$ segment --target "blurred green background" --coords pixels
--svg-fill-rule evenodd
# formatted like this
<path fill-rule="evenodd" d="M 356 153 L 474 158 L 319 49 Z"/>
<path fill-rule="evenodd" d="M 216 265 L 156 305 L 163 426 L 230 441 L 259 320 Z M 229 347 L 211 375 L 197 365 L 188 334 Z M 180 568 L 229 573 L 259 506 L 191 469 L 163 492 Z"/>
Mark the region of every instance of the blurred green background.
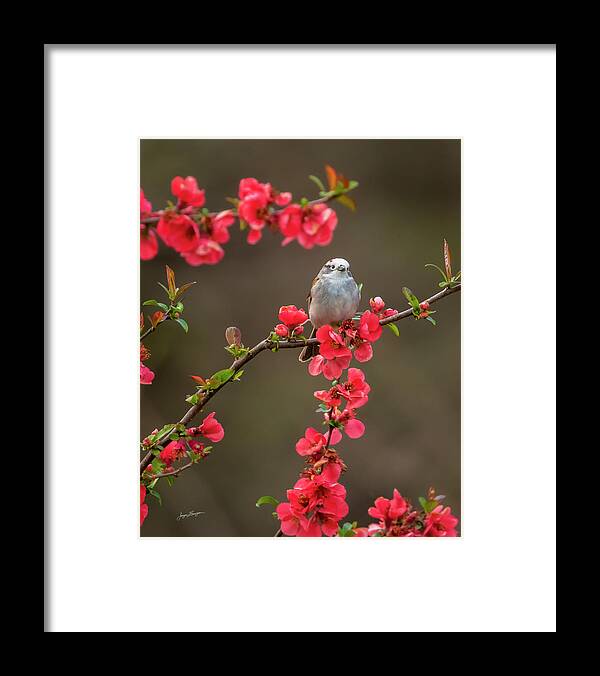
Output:
<path fill-rule="evenodd" d="M 208 376 L 232 362 L 225 348 L 224 329 L 233 324 L 242 330 L 244 344 L 251 346 L 263 339 L 277 322 L 277 309 L 286 303 L 305 308 L 310 282 L 327 259 L 340 256 L 350 261 L 355 279 L 363 284 L 363 310 L 371 296 L 381 295 L 390 307 L 406 309 L 401 286 L 408 285 L 420 299 L 437 290 L 438 272 L 423 266 L 430 261 L 442 266 L 442 241 L 445 236 L 452 250 L 454 270 L 460 270 L 461 140 L 141 140 L 141 185 L 155 210 L 164 207 L 170 196 L 170 179 L 191 174 L 206 191 L 206 205 L 211 211 L 227 208 L 226 196 L 236 196 L 239 179 L 251 176 L 293 193 L 294 199 L 318 197 L 316 186 L 306 177 L 316 173 L 325 183 L 325 163 L 361 184 L 352 194 L 358 205 L 356 213 L 334 203 L 339 220 L 331 246 L 306 251 L 295 243 L 281 248 L 281 235 L 266 232 L 259 245 L 247 246 L 244 235 L 233 225 L 224 260 L 216 266 L 192 267 L 161 242 L 159 254 L 153 261 L 141 262 L 141 300 L 161 297 L 165 263 L 174 268 L 178 285 L 194 280 L 198 282 L 184 297 L 189 335 L 170 322 L 145 341 L 153 353 L 147 364 L 157 374 L 153 385 L 141 387 L 141 437 L 166 423 L 177 421 L 188 408 L 184 396 L 195 391 L 190 374 Z M 377 496 L 391 496 L 394 487 L 415 502 L 431 486 L 448 497 L 446 502 L 460 518 L 460 293 L 435 305 L 437 328 L 425 321 L 404 320 L 399 323 L 400 339 L 386 329 L 371 361 L 361 365 L 372 388 L 369 403 L 359 411 L 367 432 L 360 440 L 345 439 L 337 447 L 349 468 L 341 480 L 348 489 L 349 518 L 365 525 L 371 520 L 366 511 Z M 285 490 L 293 485 L 303 464 L 294 444 L 308 426 L 320 426 L 313 391 L 327 386 L 324 377 L 312 378 L 298 361 L 298 351 L 264 352 L 249 364 L 240 383 L 230 384 L 211 401 L 206 413 L 215 410 L 227 433 L 207 460 L 183 473 L 172 488 L 161 481 L 162 507 L 149 495 L 150 513 L 141 531 L 143 536 L 273 536 L 278 526 L 269 506 L 255 508 L 256 499 L 265 493 L 285 500 Z M 205 511 L 203 515 L 177 520 L 179 513 Z"/>

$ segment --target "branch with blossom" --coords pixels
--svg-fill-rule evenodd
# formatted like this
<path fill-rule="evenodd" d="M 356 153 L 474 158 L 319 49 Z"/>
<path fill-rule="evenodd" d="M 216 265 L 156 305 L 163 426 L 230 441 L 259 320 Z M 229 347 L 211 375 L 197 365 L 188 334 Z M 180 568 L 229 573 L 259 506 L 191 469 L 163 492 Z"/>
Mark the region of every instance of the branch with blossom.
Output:
<path fill-rule="evenodd" d="M 387 326 L 397 335 L 396 322 L 410 317 L 432 321 L 431 305 L 461 290 L 461 284 L 454 279 L 439 292 L 421 302 L 406 286 L 403 292 L 411 307 L 401 311 L 386 307 L 380 296 L 370 300 L 370 309 L 334 328 L 330 326 L 321 327 L 313 340 L 303 337 L 304 325 L 308 319 L 306 312 L 291 305 L 281 307 L 278 316 L 279 322 L 269 336 L 251 348 L 244 347 L 240 330 L 234 326 L 226 330 L 227 350 L 235 358 L 230 367 L 219 371 L 207 378 L 192 376 L 198 390 L 185 399 L 192 405 L 179 422 L 167 425 L 148 436 L 142 443 L 144 455 L 140 464 L 142 483 L 152 495 L 157 481 L 164 478 L 171 484 L 174 478 L 207 456 L 212 447 L 205 447 L 194 437 L 198 435 L 211 435 L 206 424 L 217 424 L 212 413 L 199 428 L 187 428 L 190 422 L 224 386 L 240 379 L 244 372 L 244 367 L 261 352 L 303 347 L 308 344 L 319 344 L 319 354 L 309 362 L 308 371 L 313 377 L 321 374 L 331 381 L 331 387 L 314 392 L 328 430 L 325 435 L 310 427 L 306 429 L 304 437 L 296 443 L 296 452 L 305 458 L 306 465 L 294 487 L 287 492 L 288 502 L 280 503 L 269 496 L 262 497 L 257 504 L 277 504 L 277 515 L 281 522 L 280 533 L 288 535 L 384 535 L 400 536 L 439 535 L 448 526 L 444 534 L 451 535 L 456 531 L 450 525 L 455 517 L 442 505 L 429 496 L 429 511 L 414 511 L 408 501 L 405 510 L 379 527 L 359 528 L 355 523 L 338 525 L 348 513 L 344 487 L 338 481 L 346 466 L 333 446 L 339 444 L 344 433 L 350 439 L 360 438 L 365 433 L 365 425 L 358 417 L 357 410 L 367 403 L 370 388 L 361 369 L 349 368 L 352 357 L 362 363 L 373 358 L 373 344 L 381 338 L 383 327 Z M 220 424 L 216 431 L 219 440 L 223 438 L 224 432 Z M 177 468 L 174 464 L 183 459 L 190 460 Z M 399 498 L 394 494 L 394 505 L 400 505 Z M 439 522 L 435 529 L 431 524 L 436 518 Z M 341 376 L 347 369 L 347 377 L 344 381 Z"/>
<path fill-rule="evenodd" d="M 296 240 L 300 246 L 306 249 L 330 244 L 338 221 L 337 213 L 327 204 L 335 200 L 353 210 L 357 207 L 348 193 L 358 186 L 357 181 L 347 179 L 330 166 L 326 165 L 328 189 L 316 175 L 308 177 L 319 187 L 319 197 L 310 201 L 305 197 L 294 203 L 290 192 L 277 190 L 269 183 L 263 183 L 254 178 L 245 178 L 240 181 L 237 198 L 226 198 L 234 207 L 213 213 L 205 207 L 205 191 L 199 187 L 196 178 L 176 176 L 171 182 L 171 191 L 177 202 L 169 202 L 166 208 L 154 211 L 143 190 L 140 190 L 140 256 L 142 260 L 151 260 L 158 254 L 159 237 L 164 244 L 178 252 L 188 264 L 193 266 L 218 264 L 224 257 L 223 245 L 230 240 L 229 228 L 239 219 L 240 230 L 247 230 L 247 243 L 253 245 L 261 241 L 265 227 L 283 236 L 282 247 Z"/>
<path fill-rule="evenodd" d="M 156 306 L 161 308 L 148 317 L 150 325 L 146 330 L 144 314 L 140 312 L 140 384 L 149 385 L 154 381 L 155 373 L 142 362 L 149 360 L 151 354 L 150 350 L 142 341 L 155 331 L 164 322 L 171 320 L 181 326 L 186 333 L 188 332 L 188 324 L 182 317 L 184 306 L 181 300 L 184 293 L 197 282 L 192 282 L 185 284 L 180 287 L 176 287 L 174 271 L 167 264 L 166 269 L 167 287 L 159 282 L 159 286 L 165 291 L 169 302 L 166 304 L 153 299 L 146 300 L 142 305 L 147 306 Z"/>
<path fill-rule="evenodd" d="M 318 328 L 316 335 L 320 353 L 312 358 L 307 369 L 312 376 L 322 374 L 330 383 L 328 387 L 314 392 L 314 397 L 320 402 L 317 409 L 327 430 L 325 434 L 310 426 L 296 444 L 296 451 L 304 460 L 304 466 L 292 488 L 286 491 L 286 501 L 280 502 L 271 496 L 262 496 L 256 505 L 269 504 L 277 506 L 274 514 L 281 524 L 276 536 L 314 537 L 329 536 L 455 537 L 458 520 L 442 502 L 443 496 L 437 496 L 431 488 L 427 498 L 421 498 L 421 509 L 417 510 L 395 489 L 392 499 L 379 497 L 368 513 L 378 522 L 359 528 L 357 522 L 340 523 L 349 513 L 345 488 L 339 480 L 348 467 L 335 447 L 346 437 L 356 440 L 365 434 L 365 425 L 359 418 L 359 410 L 368 402 L 371 389 L 362 370 L 349 366 L 353 357 L 362 363 L 373 358 L 373 344 L 381 338 L 383 321 L 397 321 L 398 311 L 387 307 L 380 297 L 370 299 L 370 308 L 356 318 L 347 320 L 338 327 L 328 325 Z M 410 313 L 417 319 L 425 318 L 432 321 L 431 300 L 420 302 L 406 286 L 403 291 L 411 306 Z M 443 287 L 446 294 L 459 287 L 457 282 Z"/>

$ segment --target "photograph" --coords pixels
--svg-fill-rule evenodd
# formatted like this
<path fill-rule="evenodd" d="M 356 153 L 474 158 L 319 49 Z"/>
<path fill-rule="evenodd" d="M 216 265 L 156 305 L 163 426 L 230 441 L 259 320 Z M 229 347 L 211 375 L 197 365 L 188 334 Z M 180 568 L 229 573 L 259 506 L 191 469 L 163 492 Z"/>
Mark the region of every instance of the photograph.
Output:
<path fill-rule="evenodd" d="M 461 139 L 140 139 L 140 536 L 150 537 L 459 537 L 461 533 Z"/>
<path fill-rule="evenodd" d="M 45 272 L 44 623 L 46 632 L 217 633 L 310 632 L 315 614 L 314 595 L 335 584 L 331 630 L 347 633 L 556 632 L 556 294 L 544 279 L 556 280 L 556 44 L 45 44 L 44 51 Z"/>

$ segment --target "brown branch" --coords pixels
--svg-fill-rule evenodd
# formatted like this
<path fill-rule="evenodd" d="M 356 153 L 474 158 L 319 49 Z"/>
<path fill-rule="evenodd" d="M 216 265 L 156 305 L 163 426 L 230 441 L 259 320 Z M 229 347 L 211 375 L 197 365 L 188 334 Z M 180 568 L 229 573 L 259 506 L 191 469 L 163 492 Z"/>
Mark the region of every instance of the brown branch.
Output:
<path fill-rule="evenodd" d="M 326 203 L 345 193 L 340 193 L 330 190 L 326 196 L 307 202 L 307 206 L 313 206 L 322 203 Z M 140 223 L 146 225 L 154 225 L 158 223 L 161 217 L 165 213 L 165 209 L 154 213 L 160 214 L 156 216 L 147 217 L 143 219 L 140 219 Z M 201 214 L 200 210 L 195 212 L 193 211 L 186 213 L 184 209 L 182 212 L 178 206 L 173 210 L 177 213 L 182 213 L 187 216 L 192 217 L 197 214 Z M 274 209 L 273 213 L 276 214 L 285 209 L 285 207 L 278 209 Z M 216 216 L 219 212 L 210 212 L 207 216 L 212 217 Z M 231 212 L 236 211 L 232 207 Z"/>
<path fill-rule="evenodd" d="M 170 476 L 177 476 L 181 472 L 198 463 L 192 461 L 172 471 L 158 474 L 152 476 L 153 481 L 157 479 L 164 478 Z"/>
<path fill-rule="evenodd" d="M 170 319 L 169 315 L 165 315 L 157 324 L 148 328 L 144 333 L 140 335 L 140 341 L 144 340 L 145 338 L 156 330 L 160 324 Z"/>
<path fill-rule="evenodd" d="M 245 365 L 263 351 L 272 349 L 301 348 L 308 344 L 315 344 L 319 341 L 315 338 L 304 341 L 298 340 L 274 342 L 267 338 L 261 341 L 246 354 L 233 362 L 229 368 L 233 372 L 232 377 L 217 387 L 204 394 L 201 400 L 190 408 L 178 423 L 187 425 L 223 387 L 233 380 L 233 375 Z M 460 291 L 461 283 L 450 288 L 446 288 L 423 301 L 431 305 L 448 296 Z M 410 308 L 380 320 L 382 326 L 413 316 L 413 310 Z M 144 472 L 145 467 L 151 462 L 154 456 L 150 449 L 143 458 L 140 464 L 140 474 Z M 155 445 L 161 444 L 168 435 L 156 441 Z"/>

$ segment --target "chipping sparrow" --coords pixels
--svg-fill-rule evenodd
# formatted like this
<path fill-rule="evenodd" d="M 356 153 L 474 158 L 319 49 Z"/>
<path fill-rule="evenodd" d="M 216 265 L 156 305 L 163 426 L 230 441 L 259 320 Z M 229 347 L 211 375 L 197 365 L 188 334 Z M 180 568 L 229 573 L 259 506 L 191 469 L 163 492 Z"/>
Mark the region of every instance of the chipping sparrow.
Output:
<path fill-rule="evenodd" d="M 309 317 L 313 326 L 312 332 L 310 337 L 314 337 L 317 329 L 326 324 L 338 325 L 345 320 L 352 318 L 357 311 L 360 299 L 360 291 L 350 271 L 350 265 L 348 261 L 342 258 L 334 258 L 327 261 L 313 281 L 310 293 L 307 299 Z M 319 352 L 319 344 L 305 346 L 299 357 L 299 361 L 304 362 L 308 361 Z"/>

